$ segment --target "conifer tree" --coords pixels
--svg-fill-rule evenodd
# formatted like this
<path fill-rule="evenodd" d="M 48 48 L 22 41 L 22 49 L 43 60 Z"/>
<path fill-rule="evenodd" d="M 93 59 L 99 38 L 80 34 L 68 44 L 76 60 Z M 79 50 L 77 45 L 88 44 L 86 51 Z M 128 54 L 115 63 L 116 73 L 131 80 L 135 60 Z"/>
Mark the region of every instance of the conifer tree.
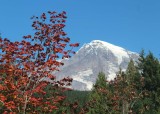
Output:
<path fill-rule="evenodd" d="M 155 114 L 157 113 L 160 106 L 160 98 L 159 100 L 160 92 L 160 64 L 158 59 L 154 57 L 152 53 L 150 51 L 149 53 L 146 57 L 143 50 L 140 55 L 140 57 L 138 67 L 141 73 L 141 75 L 144 77 L 143 81 L 144 79 L 144 84 L 142 88 L 143 92 L 143 99 L 141 99 L 141 104 L 142 104 L 144 108 L 144 112 L 145 114 L 149 114 L 153 113 Z"/>
<path fill-rule="evenodd" d="M 97 79 L 92 91 L 89 97 L 90 102 L 91 106 L 88 113 L 86 114 L 105 114 L 109 113 L 107 114 L 112 114 L 111 112 L 113 111 L 110 108 L 111 103 L 109 98 L 110 98 L 109 96 L 111 95 L 109 91 L 107 90 L 108 86 L 108 84 L 106 82 L 105 74 L 101 72 L 100 72 L 98 76 L 98 79 Z"/>
<path fill-rule="evenodd" d="M 125 81 L 127 82 L 127 86 L 125 88 L 127 89 L 126 94 L 128 94 L 128 98 L 131 100 L 127 100 L 124 104 L 124 108 L 125 108 L 123 112 L 123 113 L 127 114 L 129 113 L 129 109 L 133 111 L 131 112 L 135 112 L 134 107 L 136 103 L 139 98 L 139 96 L 138 92 L 136 88 L 137 84 L 136 86 L 135 80 L 138 76 L 139 78 L 139 74 L 138 70 L 135 65 L 133 59 L 131 59 L 129 63 L 125 73 L 126 77 Z"/>
<path fill-rule="evenodd" d="M 138 74 L 139 76 L 138 70 L 135 65 L 133 59 L 131 59 L 128 65 L 127 70 L 126 69 L 127 80 L 129 84 L 134 81 L 135 78 Z"/>
<path fill-rule="evenodd" d="M 117 75 L 117 76 L 113 82 L 113 84 L 112 85 L 114 89 L 113 93 L 114 97 L 111 99 L 114 99 L 117 105 L 117 106 L 116 110 L 117 109 L 119 113 L 123 114 L 127 114 L 134 113 L 133 107 L 136 101 L 137 101 L 138 95 L 136 91 L 136 89 L 133 81 L 132 80 L 134 77 L 133 73 L 130 71 L 133 67 L 134 69 L 134 64 L 131 63 L 133 62 L 132 60 L 129 64 L 129 65 L 126 72 L 127 72 L 127 73 L 120 71 Z"/>

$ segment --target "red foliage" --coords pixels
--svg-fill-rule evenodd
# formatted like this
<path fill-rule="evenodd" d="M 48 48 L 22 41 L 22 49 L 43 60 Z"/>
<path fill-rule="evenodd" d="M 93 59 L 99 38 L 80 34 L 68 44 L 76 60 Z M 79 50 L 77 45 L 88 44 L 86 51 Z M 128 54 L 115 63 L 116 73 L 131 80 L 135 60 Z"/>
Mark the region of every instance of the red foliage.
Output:
<path fill-rule="evenodd" d="M 8 113 L 12 114 L 17 113 L 37 113 L 36 109 L 40 108 L 42 112 L 50 112 L 54 110 L 58 109 L 57 104 L 66 98 L 57 94 L 57 96 L 44 98 L 46 94 L 45 88 L 48 84 L 52 85 L 57 88 L 64 85 L 69 85 L 72 80 L 68 78 L 64 78 L 64 79 L 58 82 L 55 81 L 55 76 L 53 75 L 53 71 L 58 71 L 59 66 L 63 65 L 63 63 L 58 61 L 59 56 L 63 58 L 69 57 L 72 52 L 71 50 L 65 50 L 65 49 L 70 41 L 63 29 L 65 27 L 66 11 L 59 14 L 50 11 L 47 13 L 43 13 L 40 17 L 32 16 L 33 22 L 32 26 L 36 32 L 33 36 L 29 35 L 23 37 L 24 40 L 17 42 L 12 42 L 5 38 L 5 39 L 0 38 L 0 48 L 2 53 L 0 55 L 0 104 L 2 104 L 3 110 L 3 114 L 8 114 Z M 77 43 L 75 44 L 70 44 L 71 47 L 76 47 L 80 45 Z M 39 94 L 39 97 L 36 97 L 35 94 Z M 57 87 L 53 85 L 58 85 Z"/>

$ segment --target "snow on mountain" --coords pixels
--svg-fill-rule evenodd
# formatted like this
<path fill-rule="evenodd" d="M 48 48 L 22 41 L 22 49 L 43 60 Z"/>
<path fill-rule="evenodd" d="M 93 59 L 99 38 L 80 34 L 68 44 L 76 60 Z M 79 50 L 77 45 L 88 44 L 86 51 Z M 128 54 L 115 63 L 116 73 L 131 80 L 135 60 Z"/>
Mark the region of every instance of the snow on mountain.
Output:
<path fill-rule="evenodd" d="M 89 49 L 87 53 L 88 53 L 93 50 L 95 50 L 96 56 L 97 54 L 97 49 L 101 48 L 106 49 L 107 52 L 109 50 L 112 51 L 114 55 L 118 58 L 118 63 L 120 64 L 122 61 L 123 57 L 129 58 L 129 54 L 131 53 L 135 54 L 135 53 L 127 51 L 126 50 L 126 49 L 119 47 L 115 45 L 111 44 L 110 43 L 98 40 L 93 40 L 93 41 L 87 44 L 83 45 L 80 49 L 81 50 L 82 49 L 86 49 L 90 47 L 91 47 L 90 51 Z"/>
<path fill-rule="evenodd" d="M 76 81 L 78 81 L 82 83 L 86 83 L 86 88 L 89 90 L 91 90 L 93 85 L 93 82 L 88 80 L 85 80 L 85 78 L 83 78 L 89 76 L 93 74 L 92 69 L 88 69 L 77 73 L 77 75 L 71 75 L 72 78 Z"/>
<path fill-rule="evenodd" d="M 99 72 L 101 72 L 101 71 L 105 73 L 107 80 L 111 80 L 115 78 L 116 74 L 119 70 L 120 67 L 122 70 L 126 70 L 128 63 L 129 62 L 131 58 L 136 61 L 138 58 L 138 54 L 134 52 L 129 51 L 121 47 L 102 41 L 98 40 L 94 40 L 89 43 L 83 45 L 79 50 L 72 58 L 64 60 L 63 61 L 65 65 L 59 69 L 61 69 L 61 71 L 55 74 L 59 77 L 57 78 L 60 79 L 66 76 L 69 76 L 73 78 L 72 88 L 79 90 L 91 90 L 91 89 L 97 78 Z"/>

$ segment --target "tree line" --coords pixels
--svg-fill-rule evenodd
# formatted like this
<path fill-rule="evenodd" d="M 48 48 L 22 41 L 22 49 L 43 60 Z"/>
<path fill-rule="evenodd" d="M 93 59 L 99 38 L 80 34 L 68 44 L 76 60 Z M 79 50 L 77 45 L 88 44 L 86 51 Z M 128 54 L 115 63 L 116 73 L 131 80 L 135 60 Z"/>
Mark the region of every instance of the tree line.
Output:
<path fill-rule="evenodd" d="M 131 58 L 126 71 L 124 72 L 120 70 L 117 74 L 116 78 L 110 82 L 106 81 L 106 78 L 104 73 L 99 73 L 98 78 L 89 96 L 89 112 L 86 113 L 89 114 L 159 114 L 160 112 L 160 64 L 158 59 L 150 52 L 146 55 L 145 56 L 144 52 L 143 50 L 140 54 L 139 62 L 138 60 L 135 64 Z"/>

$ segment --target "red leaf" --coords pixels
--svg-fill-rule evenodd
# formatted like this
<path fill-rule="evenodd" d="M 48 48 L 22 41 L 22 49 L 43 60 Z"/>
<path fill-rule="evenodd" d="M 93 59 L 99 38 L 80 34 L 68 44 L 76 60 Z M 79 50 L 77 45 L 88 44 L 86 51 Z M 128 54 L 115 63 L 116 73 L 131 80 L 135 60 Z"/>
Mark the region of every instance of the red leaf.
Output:
<path fill-rule="evenodd" d="M 71 47 L 78 47 L 79 45 L 79 43 L 74 43 L 76 44 L 70 44 Z"/>

